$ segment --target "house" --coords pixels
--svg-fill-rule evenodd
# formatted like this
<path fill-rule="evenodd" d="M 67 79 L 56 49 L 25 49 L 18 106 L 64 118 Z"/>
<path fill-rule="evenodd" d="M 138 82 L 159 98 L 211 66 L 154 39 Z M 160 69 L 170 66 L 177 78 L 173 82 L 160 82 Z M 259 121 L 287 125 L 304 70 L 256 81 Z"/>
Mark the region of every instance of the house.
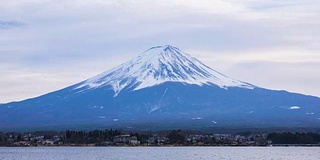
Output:
<path fill-rule="evenodd" d="M 112 142 L 108 141 L 104 141 L 103 143 L 102 141 L 100 145 L 103 146 L 111 146 L 112 144 Z"/>
<path fill-rule="evenodd" d="M 42 143 L 44 145 L 53 145 L 54 143 L 54 141 L 50 139 L 45 139 L 47 140 L 43 140 Z"/>
<path fill-rule="evenodd" d="M 18 142 L 14 142 L 13 145 L 18 146 L 27 146 L 30 144 L 26 141 L 20 141 Z"/>
<path fill-rule="evenodd" d="M 130 139 L 130 135 L 117 135 L 119 136 L 115 136 L 113 140 L 114 143 L 129 143 Z"/>
<path fill-rule="evenodd" d="M 35 137 L 35 140 L 40 141 L 38 140 L 43 140 L 44 138 L 44 136 L 39 136 Z"/>
<path fill-rule="evenodd" d="M 151 137 L 148 139 L 147 140 L 148 145 L 155 143 L 155 137 Z"/>
<path fill-rule="evenodd" d="M 55 142 L 60 140 L 62 138 L 60 136 L 56 135 L 54 136 L 53 137 L 53 141 L 55 141 Z"/>
<path fill-rule="evenodd" d="M 139 145 L 140 144 L 140 140 L 139 142 L 136 136 L 132 136 L 134 137 L 130 137 L 129 144 L 134 145 Z"/>

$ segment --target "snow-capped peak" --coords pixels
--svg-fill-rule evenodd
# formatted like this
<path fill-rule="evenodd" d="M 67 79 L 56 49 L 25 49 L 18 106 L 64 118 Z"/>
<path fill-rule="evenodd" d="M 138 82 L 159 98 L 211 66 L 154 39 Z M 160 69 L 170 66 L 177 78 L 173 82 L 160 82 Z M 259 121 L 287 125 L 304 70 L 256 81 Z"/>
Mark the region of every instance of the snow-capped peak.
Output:
<path fill-rule="evenodd" d="M 88 89 L 97 88 L 109 85 L 112 86 L 116 96 L 125 88 L 130 88 L 133 90 L 137 90 L 161 84 L 165 82 L 178 82 L 186 84 L 193 84 L 201 86 L 205 84 L 208 85 L 216 85 L 222 88 L 233 87 L 238 87 L 251 89 L 255 86 L 228 77 L 216 71 L 205 65 L 198 60 L 183 52 L 177 48 L 169 45 L 159 46 L 150 48 L 135 58 L 109 71 L 102 73 L 79 84 L 75 89 L 81 89 L 79 88 Z"/>

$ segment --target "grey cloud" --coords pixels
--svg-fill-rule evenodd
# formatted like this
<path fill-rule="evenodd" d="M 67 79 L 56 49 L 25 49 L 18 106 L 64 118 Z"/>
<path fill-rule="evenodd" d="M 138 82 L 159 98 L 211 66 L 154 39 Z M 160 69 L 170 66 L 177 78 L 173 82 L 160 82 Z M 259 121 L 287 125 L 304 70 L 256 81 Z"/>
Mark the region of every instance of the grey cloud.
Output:
<path fill-rule="evenodd" d="M 172 44 L 195 56 L 197 53 L 187 51 L 205 51 L 207 57 L 196 57 L 200 59 L 217 59 L 226 54 L 231 55 L 242 55 L 247 53 L 264 54 L 266 50 L 300 50 L 306 53 L 320 51 L 320 30 L 319 15 L 316 9 L 320 5 L 313 1 L 299 2 L 299 5 L 295 5 L 297 1 L 267 1 L 263 0 L 251 1 L 240 1 L 236 0 L 230 1 L 231 8 L 225 13 L 223 9 L 198 6 L 194 8 L 181 1 L 173 0 L 175 5 L 171 5 L 163 0 L 157 0 L 151 4 L 146 1 L 122 2 L 112 1 L 93 1 L 89 3 L 85 0 L 69 1 L 35 1 L 26 4 L 23 0 L 14 2 L 0 2 L 0 19 L 10 19 L 14 21 L 0 21 L 0 70 L 6 70 L 5 64 L 17 68 L 26 68 L 30 72 L 43 73 L 50 72 L 51 76 L 62 80 L 67 74 L 74 76 L 70 81 L 75 82 L 79 81 L 111 68 L 133 57 L 154 45 Z M 316 69 L 307 64 L 298 65 L 305 71 L 305 77 L 295 77 L 294 74 L 286 71 L 287 66 L 299 71 L 299 67 L 286 64 L 276 64 L 279 68 L 277 74 L 272 74 L 271 69 L 274 62 L 263 63 L 259 61 L 244 64 L 240 64 L 241 56 L 238 62 L 226 61 L 208 61 L 208 65 L 219 68 L 221 72 L 238 79 L 273 88 L 295 88 L 294 84 L 298 84 L 309 78 L 319 80 L 319 76 L 313 73 Z M 256 75 L 264 72 L 268 76 L 275 79 L 282 85 L 274 86 L 264 79 Z M 42 86 L 59 85 L 64 88 L 65 83 L 38 80 L 37 85 Z M 16 90 L 2 83 L 0 87 L 4 92 Z M 275 76 L 296 78 L 287 85 L 285 78 L 278 78 Z M 0 75 L 5 77 L 10 75 L 9 70 Z M 25 70 L 18 70 L 14 74 L 22 74 Z M 8 96 L 1 92 L 0 98 Z M 10 79 L 10 84 L 14 84 L 15 80 Z M 23 82 L 16 80 L 17 84 Z"/>
<path fill-rule="evenodd" d="M 320 68 L 320 63 L 313 62 L 313 63 L 308 62 L 296 63 L 291 63 L 263 61 L 256 61 L 254 62 L 242 62 L 234 64 L 229 71 L 229 73 L 241 79 L 262 87 L 278 90 L 285 90 L 293 92 L 306 94 L 311 95 L 320 96 L 320 92 L 314 89 L 320 87 L 319 80 L 320 82 L 320 78 L 316 73 L 315 75 L 316 69 L 314 68 Z"/>
<path fill-rule="evenodd" d="M 0 19 L 0 29 L 4 29 L 19 28 L 24 26 L 27 24 L 21 23 L 23 22 L 13 21 L 1 21 Z"/>

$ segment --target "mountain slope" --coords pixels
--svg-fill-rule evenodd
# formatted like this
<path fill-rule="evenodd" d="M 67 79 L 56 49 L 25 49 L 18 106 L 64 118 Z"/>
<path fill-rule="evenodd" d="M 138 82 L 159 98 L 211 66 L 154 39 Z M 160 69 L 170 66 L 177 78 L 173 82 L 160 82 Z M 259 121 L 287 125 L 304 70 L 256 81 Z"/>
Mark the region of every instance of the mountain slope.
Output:
<path fill-rule="evenodd" d="M 105 72 L 82 83 L 74 89 L 84 88 L 84 90 L 102 87 L 110 84 L 115 92 L 116 97 L 120 91 L 125 88 L 132 88 L 133 90 L 137 90 L 148 87 L 154 86 L 166 82 L 178 82 L 186 84 L 195 84 L 200 86 L 204 84 L 213 85 L 217 85 L 222 88 L 227 87 L 231 87 L 254 88 L 254 86 L 249 84 L 232 79 L 210 68 L 191 56 L 182 52 L 177 48 L 169 45 L 161 46 L 153 47 L 144 52 L 138 57 L 119 66 L 109 71 Z"/>
<path fill-rule="evenodd" d="M 136 58 L 121 65 L 111 70 L 79 83 L 57 91 L 38 97 L 18 102 L 14 102 L 0 105 L 0 128 L 4 130 L 25 129 L 58 129 L 56 128 L 67 129 L 73 128 L 77 129 L 102 127 L 144 129 L 198 128 L 227 127 L 320 127 L 320 98 L 282 91 L 269 90 L 230 78 L 214 70 L 176 48 L 171 46 L 157 46 L 144 52 Z"/>

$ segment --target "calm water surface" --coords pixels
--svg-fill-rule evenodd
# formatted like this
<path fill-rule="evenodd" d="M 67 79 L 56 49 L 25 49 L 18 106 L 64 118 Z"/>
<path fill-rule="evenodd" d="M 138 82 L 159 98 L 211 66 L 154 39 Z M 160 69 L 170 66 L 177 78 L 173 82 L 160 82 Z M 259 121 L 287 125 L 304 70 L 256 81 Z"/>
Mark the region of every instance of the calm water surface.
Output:
<path fill-rule="evenodd" d="M 12 148 L 0 147 L 0 160 L 320 160 L 320 147 L 40 147 Z"/>

